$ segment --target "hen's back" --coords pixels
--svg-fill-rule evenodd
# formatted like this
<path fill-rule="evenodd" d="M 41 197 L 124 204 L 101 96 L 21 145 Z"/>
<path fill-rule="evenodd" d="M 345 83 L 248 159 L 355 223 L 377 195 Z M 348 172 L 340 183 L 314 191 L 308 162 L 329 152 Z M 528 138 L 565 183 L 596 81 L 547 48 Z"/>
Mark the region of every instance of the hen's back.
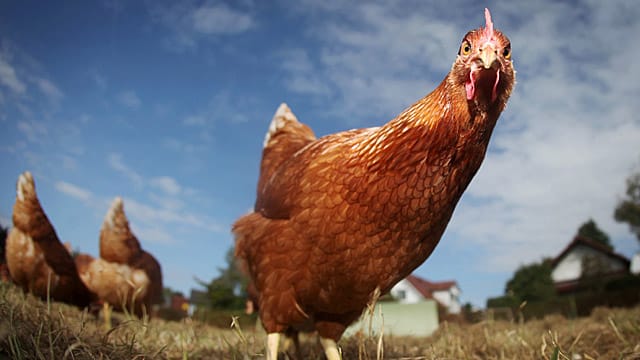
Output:
<path fill-rule="evenodd" d="M 271 181 L 278 169 L 297 152 L 309 144 L 316 140 L 316 136 L 308 126 L 299 122 L 288 106 L 283 102 L 276 112 L 265 136 L 264 144 L 257 190 L 256 208 L 260 207 L 261 200 L 266 184 Z"/>

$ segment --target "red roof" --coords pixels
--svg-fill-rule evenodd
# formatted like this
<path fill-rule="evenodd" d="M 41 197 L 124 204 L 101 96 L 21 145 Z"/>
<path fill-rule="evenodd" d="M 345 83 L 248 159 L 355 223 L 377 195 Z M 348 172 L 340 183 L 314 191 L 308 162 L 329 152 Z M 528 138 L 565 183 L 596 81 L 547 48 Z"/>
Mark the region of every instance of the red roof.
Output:
<path fill-rule="evenodd" d="M 582 245 L 590 247 L 605 254 L 606 255 L 611 258 L 616 259 L 626 264 L 627 269 L 630 264 L 630 260 L 624 256 L 616 253 L 611 249 L 605 245 L 601 243 L 591 239 L 584 237 L 580 236 L 576 236 L 573 241 L 568 244 L 559 255 L 552 260 L 552 266 L 555 267 L 575 246 Z"/>
<path fill-rule="evenodd" d="M 431 299 L 433 298 L 433 292 L 438 291 L 444 291 L 448 290 L 457 285 L 456 281 L 431 282 L 422 278 L 418 277 L 414 275 L 410 275 L 405 278 L 414 288 L 424 296 L 424 298 Z"/>

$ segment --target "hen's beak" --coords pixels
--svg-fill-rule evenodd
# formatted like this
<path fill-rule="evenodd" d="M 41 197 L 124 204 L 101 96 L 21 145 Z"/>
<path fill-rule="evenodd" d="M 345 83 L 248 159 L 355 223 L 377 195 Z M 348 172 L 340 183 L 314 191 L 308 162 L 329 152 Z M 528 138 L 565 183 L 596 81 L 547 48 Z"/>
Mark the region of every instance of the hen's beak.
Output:
<path fill-rule="evenodd" d="M 494 46 L 490 44 L 486 44 L 480 51 L 479 57 L 482 62 L 484 68 L 486 69 L 490 69 L 494 64 L 497 60 L 497 51 L 494 47 Z"/>

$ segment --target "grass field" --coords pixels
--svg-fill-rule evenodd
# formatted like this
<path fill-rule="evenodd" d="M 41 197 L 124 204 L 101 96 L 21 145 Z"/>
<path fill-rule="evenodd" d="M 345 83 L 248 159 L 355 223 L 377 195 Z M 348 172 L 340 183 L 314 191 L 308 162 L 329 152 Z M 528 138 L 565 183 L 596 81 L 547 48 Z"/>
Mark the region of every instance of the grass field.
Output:
<path fill-rule="evenodd" d="M 176 323 L 155 319 L 149 321 L 133 319 L 121 315 L 114 318 L 112 329 L 106 329 L 102 320 L 64 304 L 43 302 L 23 293 L 10 284 L 0 282 L 0 359 L 250 359 L 263 358 L 264 334 L 251 328 L 220 329 L 188 319 Z M 590 317 L 569 320 L 559 316 L 550 316 L 543 319 L 525 322 L 485 321 L 473 325 L 443 324 L 433 336 L 426 338 L 386 337 L 382 339 L 360 335 L 340 340 L 344 359 L 581 359 L 640 359 L 640 306 L 633 309 L 596 309 Z M 304 359 L 324 359 L 322 352 L 313 336 L 302 338 L 302 351 Z"/>

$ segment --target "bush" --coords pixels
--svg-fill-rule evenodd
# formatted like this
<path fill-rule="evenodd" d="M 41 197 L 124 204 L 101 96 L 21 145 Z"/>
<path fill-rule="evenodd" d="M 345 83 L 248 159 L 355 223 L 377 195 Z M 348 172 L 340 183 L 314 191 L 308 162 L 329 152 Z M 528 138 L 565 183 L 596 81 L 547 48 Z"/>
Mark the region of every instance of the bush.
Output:
<path fill-rule="evenodd" d="M 633 275 L 629 274 L 613 280 L 609 282 L 605 285 L 605 289 L 609 291 L 616 290 L 633 289 L 640 290 L 640 275 Z"/>
<path fill-rule="evenodd" d="M 487 308 L 502 308 L 506 307 L 514 309 L 518 307 L 521 303 L 518 299 L 511 295 L 506 295 L 501 297 L 491 298 L 487 300 Z"/>
<path fill-rule="evenodd" d="M 187 314 L 183 311 L 167 307 L 163 307 L 158 310 L 157 315 L 160 318 L 169 321 L 179 321 L 187 317 Z"/>
<path fill-rule="evenodd" d="M 236 317 L 239 325 L 243 328 L 250 328 L 254 326 L 257 318 L 257 314 L 248 315 L 242 310 L 217 310 L 201 308 L 197 308 L 194 312 L 192 316 L 193 319 L 220 328 L 229 328 L 232 322 L 232 318 Z"/>
<path fill-rule="evenodd" d="M 638 288 L 634 287 L 628 287 L 621 290 L 611 291 L 599 293 L 593 292 L 584 292 L 575 294 L 559 296 L 553 299 L 545 301 L 527 302 L 520 310 L 520 304 L 516 305 L 513 298 L 506 297 L 490 299 L 488 302 L 488 309 L 501 308 L 510 308 L 514 314 L 521 314 L 525 320 L 537 319 L 541 319 L 548 315 L 557 314 L 570 318 L 589 316 L 595 307 L 632 307 L 640 303 L 640 292 Z"/>

